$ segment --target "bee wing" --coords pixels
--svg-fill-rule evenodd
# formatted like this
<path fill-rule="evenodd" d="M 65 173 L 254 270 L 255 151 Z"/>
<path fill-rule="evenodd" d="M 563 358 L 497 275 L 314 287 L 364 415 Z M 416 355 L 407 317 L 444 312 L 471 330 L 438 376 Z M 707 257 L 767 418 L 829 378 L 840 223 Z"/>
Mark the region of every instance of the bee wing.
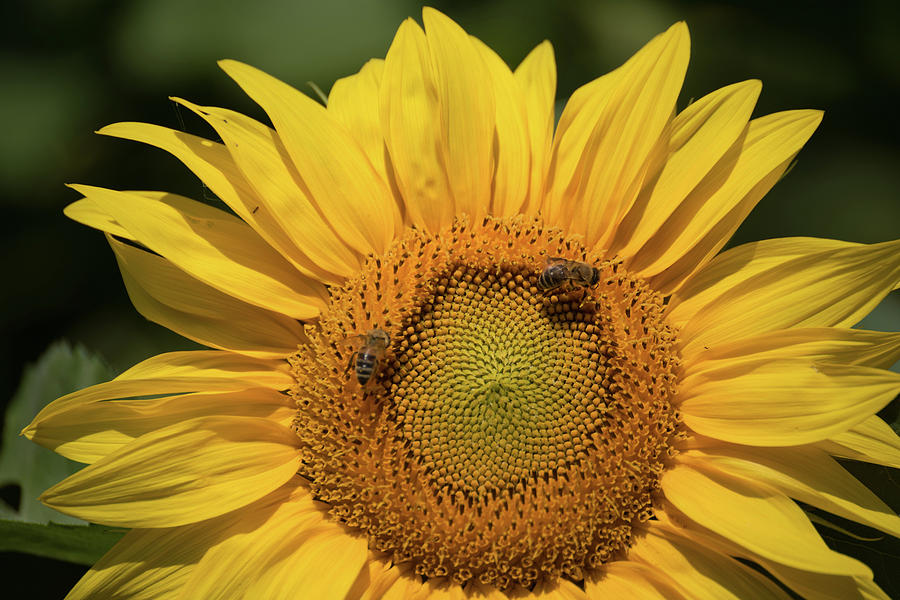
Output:
<path fill-rule="evenodd" d="M 553 265 L 560 264 L 566 264 L 570 262 L 567 259 L 559 257 L 546 257 L 546 264 L 548 267 Z"/>
<path fill-rule="evenodd" d="M 593 275 L 594 269 L 589 265 L 585 263 L 577 262 L 571 266 L 571 271 L 578 274 L 578 276 L 585 280 L 585 281 L 589 281 Z"/>
<path fill-rule="evenodd" d="M 372 331 L 369 336 L 371 342 L 373 342 L 380 346 L 387 348 L 391 344 L 390 336 L 387 331 L 379 328 Z"/>

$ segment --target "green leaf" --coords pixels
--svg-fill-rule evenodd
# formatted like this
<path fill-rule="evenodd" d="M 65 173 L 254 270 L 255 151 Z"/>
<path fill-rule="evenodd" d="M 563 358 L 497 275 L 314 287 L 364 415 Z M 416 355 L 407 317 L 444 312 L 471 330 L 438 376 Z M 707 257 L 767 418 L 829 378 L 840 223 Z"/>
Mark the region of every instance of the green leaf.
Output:
<path fill-rule="evenodd" d="M 126 532 L 122 529 L 91 525 L 67 525 L 55 523 L 41 524 L 16 521 L 0 520 L 0 551 L 24 552 L 85 565 L 92 565 L 116 543 Z"/>
<path fill-rule="evenodd" d="M 0 486 L 17 485 L 21 490 L 19 511 L 0 501 L 0 518 L 37 523 L 55 522 L 59 523 L 84 524 L 82 520 L 64 515 L 41 504 L 36 497 L 43 491 L 81 468 L 81 464 L 67 459 L 20 436 L 20 432 L 47 403 L 63 395 L 112 378 L 112 374 L 104 362 L 82 347 L 72 348 L 67 342 L 56 342 L 48 348 L 35 364 L 27 367 L 19 387 L 7 410 L 0 452 Z"/>

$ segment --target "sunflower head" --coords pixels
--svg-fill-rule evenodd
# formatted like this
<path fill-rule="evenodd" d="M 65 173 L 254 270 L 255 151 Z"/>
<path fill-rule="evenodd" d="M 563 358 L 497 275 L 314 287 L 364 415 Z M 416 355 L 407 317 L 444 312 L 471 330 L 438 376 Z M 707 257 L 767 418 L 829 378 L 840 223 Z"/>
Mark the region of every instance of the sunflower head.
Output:
<path fill-rule="evenodd" d="M 635 527 L 651 518 L 660 477 L 679 437 L 677 413 L 673 405 L 678 364 L 675 333 L 663 318 L 663 299 L 620 265 L 588 251 L 579 239 L 542 226 L 537 219 L 485 217 L 477 226 L 462 220 L 435 236 L 414 232 L 396 242 L 382 257 L 372 257 L 358 275 L 332 294 L 332 302 L 317 325 L 306 328 L 310 342 L 291 359 L 297 383 L 292 392 L 300 409 L 293 426 L 300 439 L 301 475 L 309 481 L 313 496 L 329 504 L 332 517 L 366 532 L 371 547 L 389 554 L 394 562 L 414 565 L 415 573 L 433 578 L 447 576 L 462 585 L 472 579 L 504 589 L 513 583 L 530 588 L 538 579 L 566 577 L 576 581 L 626 548 Z M 351 332 L 369 332 L 389 330 L 391 345 L 380 357 L 373 385 L 359 386 L 346 368 L 347 352 L 340 343 Z M 550 255 L 590 266 L 585 287 L 545 290 L 540 284 Z"/>
<path fill-rule="evenodd" d="M 212 349 L 165 354 L 139 364 L 114 380 L 61 398 L 43 410 L 23 433 L 88 467 L 44 493 L 46 504 L 83 519 L 133 530 L 80 581 L 70 597 L 409 599 L 787 598 L 775 580 L 805 595 L 885 598 L 866 566 L 828 548 L 795 500 L 898 536 L 900 518 L 843 469 L 834 456 L 900 467 L 900 440 L 875 414 L 900 391 L 900 376 L 887 370 L 900 356 L 900 335 L 851 328 L 900 282 L 900 243 L 865 245 L 812 238 L 769 239 L 719 252 L 747 214 L 783 173 L 821 120 L 820 112 L 800 109 L 750 119 L 761 85 L 753 80 L 725 86 L 678 110 L 676 105 L 688 60 L 688 28 L 680 22 L 652 40 L 620 68 L 577 89 L 555 122 L 555 68 L 551 46 L 542 43 L 515 69 L 437 10 L 424 10 L 424 28 L 407 19 L 385 54 L 334 85 L 324 106 L 261 71 L 231 60 L 219 64 L 265 110 L 271 123 L 178 99 L 212 126 L 221 143 L 144 123 L 116 123 L 100 133 L 158 145 L 184 162 L 226 205 L 218 208 L 165 192 L 125 192 L 75 185 L 86 196 L 66 209 L 70 217 L 106 232 L 134 304 L 143 315 Z"/>

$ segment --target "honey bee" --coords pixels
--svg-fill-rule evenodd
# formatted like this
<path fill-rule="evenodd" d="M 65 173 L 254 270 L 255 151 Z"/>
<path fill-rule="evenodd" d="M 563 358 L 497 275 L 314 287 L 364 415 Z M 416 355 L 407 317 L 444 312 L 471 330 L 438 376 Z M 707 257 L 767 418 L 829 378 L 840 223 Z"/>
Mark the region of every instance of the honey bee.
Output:
<path fill-rule="evenodd" d="M 360 343 L 360 347 L 351 357 L 349 367 L 354 364 L 356 377 L 360 385 L 366 385 L 377 369 L 385 354 L 387 349 L 390 345 L 390 338 L 387 332 L 381 329 L 372 329 L 367 334 L 356 336 Z"/>
<path fill-rule="evenodd" d="M 538 280 L 538 287 L 546 292 L 560 287 L 569 282 L 576 287 L 593 287 L 599 281 L 600 275 L 599 270 L 585 263 L 559 258 L 547 258 L 547 263 Z"/>

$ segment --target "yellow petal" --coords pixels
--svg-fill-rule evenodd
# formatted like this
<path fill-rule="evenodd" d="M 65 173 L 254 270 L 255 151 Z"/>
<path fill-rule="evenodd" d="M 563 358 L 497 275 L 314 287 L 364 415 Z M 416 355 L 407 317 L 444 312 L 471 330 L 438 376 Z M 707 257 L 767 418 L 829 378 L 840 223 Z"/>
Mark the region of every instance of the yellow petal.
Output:
<path fill-rule="evenodd" d="M 244 506 L 278 488 L 296 474 L 299 458 L 296 449 L 296 435 L 288 428 L 263 418 L 220 416 L 192 419 L 147 434 L 126 445 L 118 451 L 85 468 L 43 493 L 41 500 L 56 510 L 86 520 L 114 526 L 133 527 L 169 527 L 201 521 Z"/>
<path fill-rule="evenodd" d="M 756 204 L 780 178 L 795 155 L 816 129 L 823 115 L 819 111 L 802 110 L 778 113 L 755 119 L 749 123 L 745 136 L 734 145 L 684 201 L 645 246 L 646 250 L 635 255 L 629 262 L 629 268 L 651 281 L 654 288 L 664 293 L 672 292 L 692 273 L 701 267 L 719 251 Z"/>
<path fill-rule="evenodd" d="M 426 6 L 422 11 L 428 48 L 433 70 L 435 87 L 439 101 L 439 114 L 440 142 L 443 148 L 449 183 L 457 215 L 466 214 L 478 220 L 486 213 L 491 195 L 491 181 L 494 170 L 493 153 L 495 114 L 494 86 L 487 84 L 491 75 L 480 54 L 465 31 L 445 15 Z"/>
<path fill-rule="evenodd" d="M 530 215 L 536 214 L 541 205 L 544 182 L 548 165 L 555 121 L 556 67 L 552 45 L 548 41 L 544 41 L 532 50 L 515 70 L 514 75 L 524 97 L 531 152 L 531 170 L 528 197 L 523 212 Z"/>
<path fill-rule="evenodd" d="M 393 165 L 389 161 L 381 120 L 380 104 L 381 86 L 384 70 L 384 59 L 370 59 L 358 73 L 338 80 L 334 84 L 328 97 L 327 112 L 345 127 L 359 144 L 381 179 L 389 185 L 393 200 L 394 221 L 399 228 L 411 224 L 403 213 L 403 198 L 397 186 Z"/>
<path fill-rule="evenodd" d="M 658 173 L 650 172 L 653 179 L 641 191 L 634 205 L 616 229 L 616 237 L 609 251 L 627 260 L 641 251 L 665 253 L 669 248 L 647 243 L 710 171 L 745 130 L 754 106 L 761 90 L 761 83 L 756 79 L 724 87 L 692 103 L 671 122 L 667 150 L 663 155 L 663 165 Z"/>
<path fill-rule="evenodd" d="M 65 600 L 104 600 L 124 598 L 139 600 L 176 599 L 206 549 L 204 531 L 194 531 L 201 537 L 180 535 L 185 528 L 169 529 L 138 529 L 130 531 L 89 570 L 68 594 Z"/>
<path fill-rule="evenodd" d="M 308 494 L 299 489 L 290 498 L 280 503 L 274 511 L 259 512 L 242 529 L 209 550 L 197 566 L 191 580 L 182 593 L 184 598 L 202 598 L 206 600 L 222 600 L 234 598 L 314 598 L 318 599 L 343 598 L 365 564 L 367 553 L 364 539 L 348 535 L 341 525 L 322 519 L 327 507 L 313 501 Z"/>
<path fill-rule="evenodd" d="M 759 335 L 721 344 L 700 352 L 685 365 L 685 374 L 690 375 L 721 366 L 726 362 L 736 360 L 767 360 L 771 361 L 804 358 L 813 363 L 851 364 L 886 369 L 900 360 L 900 333 L 823 327 L 769 331 Z"/>
<path fill-rule="evenodd" d="M 448 177 L 440 129 L 436 125 L 440 119 L 440 101 L 424 31 L 411 19 L 407 19 L 401 25 L 386 55 L 380 94 L 380 110 L 382 130 L 399 191 L 402 196 L 408 222 L 426 231 L 436 232 L 452 224 L 455 213 L 455 207 Z"/>
<path fill-rule="evenodd" d="M 244 572 L 246 576 L 252 578 L 246 597 L 273 600 L 294 600 L 305 597 L 326 600 L 343 600 L 361 569 L 366 568 L 367 548 L 364 536 L 351 536 L 335 527 L 327 527 L 307 536 L 299 535 L 279 529 L 270 533 L 265 552 L 261 553 L 270 560 L 261 565 L 252 560 Z M 248 551 L 258 554 L 257 545 L 247 547 Z"/>
<path fill-rule="evenodd" d="M 146 123 L 130 122 L 122 122 L 109 125 L 96 132 L 99 134 L 142 142 L 160 148 L 172 154 L 201 179 L 206 186 L 242 218 L 246 221 L 251 215 L 255 196 L 237 168 L 224 145 L 180 131 Z"/>
<path fill-rule="evenodd" d="M 853 521 L 867 525 L 900 538 L 900 518 L 868 489 L 851 475 L 824 451 L 807 446 L 771 449 L 765 448 L 721 446 L 711 450 L 689 450 L 685 455 L 711 465 L 724 472 L 769 484 L 795 499 Z"/>
<path fill-rule="evenodd" d="M 296 408 L 289 396 L 268 388 L 250 388 L 233 392 L 176 394 L 157 398 L 117 400 L 99 397 L 95 394 L 84 394 L 85 401 L 77 404 L 70 403 L 65 411 L 57 411 L 42 418 L 33 428 L 32 440 L 72 460 L 90 464 L 119 450 L 124 445 L 145 434 L 179 422 L 202 416 L 228 415 L 265 418 L 289 427 L 296 414 Z M 157 395 L 161 392 L 146 384 L 142 387 L 145 395 Z"/>
<path fill-rule="evenodd" d="M 420 577 L 414 574 L 408 575 L 401 574 L 384 592 L 382 596 L 374 597 L 370 600 L 427 600 L 427 596 Z"/>
<path fill-rule="evenodd" d="M 872 577 L 869 569 L 858 561 L 829 550 L 803 512 L 793 501 L 771 487 L 705 468 L 701 464 L 687 464 L 685 458 L 680 458 L 677 465 L 667 470 L 661 477 L 661 488 L 667 500 L 690 519 L 755 554 L 795 568 L 817 572 Z"/>
<path fill-rule="evenodd" d="M 171 153 L 200 178 L 206 186 L 244 221 L 250 225 L 268 244 L 301 270 L 307 259 L 299 251 L 271 213 L 257 210 L 260 205 L 260 200 L 235 163 L 224 145 L 175 130 L 145 123 L 117 123 L 103 128 L 97 133 L 150 144 Z M 104 227 L 99 223 L 89 221 L 88 225 L 119 235 L 115 230 Z M 83 211 L 80 207 L 76 213 L 80 215 Z M 75 220 L 82 221 L 74 215 Z"/>
<path fill-rule="evenodd" d="M 183 527 L 136 530 L 131 531 L 90 570 L 67 596 L 67 600 L 118 600 L 135 598 L 140 600 L 185 598 L 182 593 L 193 575 L 195 567 L 209 549 L 234 536 L 239 536 L 263 521 L 281 506 L 294 500 L 296 486 L 284 486 L 278 490 L 247 506 L 219 517 Z M 302 490 L 301 497 L 309 494 Z"/>
<path fill-rule="evenodd" d="M 385 160 L 385 147 L 382 133 L 379 109 L 380 86 L 384 69 L 384 59 L 370 59 L 356 74 L 337 80 L 333 85 L 328 97 L 327 111 L 350 132 L 363 150 L 371 163 L 384 181 L 388 181 L 388 172 Z"/>
<path fill-rule="evenodd" d="M 300 274 L 244 223 L 225 212 L 173 194 L 159 193 L 156 199 L 140 194 L 121 192 L 88 186 L 71 186 L 86 196 L 130 233 L 135 240 L 166 258 L 179 268 L 214 288 L 251 304 L 299 319 L 316 317 L 325 303 L 326 293 L 323 285 Z"/>
<path fill-rule="evenodd" d="M 187 107 L 206 120 L 219 134 L 248 183 L 253 187 L 260 202 L 257 211 L 270 211 L 305 259 L 302 272 L 325 282 L 336 283 L 358 271 L 361 264 L 361 257 L 348 246 L 322 216 L 323 212 L 303 190 L 300 179 L 277 133 L 270 128 L 242 114 L 220 108 L 198 106 L 181 99 L 172 99 Z"/>
<path fill-rule="evenodd" d="M 890 600 L 889 596 L 870 578 L 866 578 L 854 577 L 854 581 L 857 587 L 857 591 L 863 600 Z"/>
<path fill-rule="evenodd" d="M 198 598 L 210 599 L 244 598 L 247 590 L 258 574 L 248 575 L 245 570 L 250 562 L 257 566 L 265 561 L 263 554 L 279 541 L 272 539 L 274 529 L 279 528 L 282 534 L 307 537 L 323 524 L 323 506 L 313 501 L 307 489 L 300 478 L 292 478 L 288 483 L 250 505 L 205 522 L 221 527 L 224 534 L 214 540 L 195 568 L 191 578 L 183 588 L 181 598 L 187 599 Z M 196 528 L 203 524 L 199 523 L 188 527 Z"/>
<path fill-rule="evenodd" d="M 356 580 L 346 595 L 347 600 L 377 600 L 382 598 L 388 589 L 392 587 L 401 574 L 401 569 L 387 561 L 376 558 L 375 553 L 370 551 L 366 566 L 360 572 Z"/>
<path fill-rule="evenodd" d="M 810 360 L 793 359 L 778 361 L 728 361 L 719 368 L 707 370 L 685 378 L 678 396 L 684 399 L 679 406 L 686 425 L 700 434 L 730 442 L 764 446 L 796 445 L 819 441 L 847 430 L 876 412 L 892 400 L 900 390 L 900 374 L 882 370 L 850 365 L 813 364 Z"/>
<path fill-rule="evenodd" d="M 588 600 L 686 600 L 686 597 L 669 578 L 657 569 L 648 567 L 644 564 L 630 561 L 619 560 L 607 564 L 599 574 L 593 574 L 588 576 L 585 581 L 585 592 Z"/>
<path fill-rule="evenodd" d="M 491 586 L 486 586 L 475 580 L 470 581 L 465 588 L 447 577 L 430 579 L 423 584 L 421 589 L 414 596 L 415 600 L 508 600 L 508 596 Z"/>
<path fill-rule="evenodd" d="M 468 600 L 465 593 L 459 584 L 452 582 L 445 577 L 441 578 L 429 579 L 423 583 L 421 589 L 413 596 L 417 600 Z"/>
<path fill-rule="evenodd" d="M 283 361 L 265 361 L 225 352 L 209 351 L 167 353 L 150 358 L 127 370 L 112 381 L 91 386 L 66 395 L 48 404 L 21 433 L 34 441 L 57 451 L 66 456 L 63 446 L 56 445 L 59 441 L 44 432 L 44 426 L 52 422 L 62 423 L 70 412 L 90 404 L 102 405 L 110 400 L 181 394 L 202 390 L 206 393 L 226 392 L 239 392 L 263 386 L 275 390 L 284 390 L 291 386 L 292 379 Z"/>
<path fill-rule="evenodd" d="M 900 241 L 877 244 L 834 248 L 830 242 L 821 243 L 802 239 L 797 242 L 797 254 L 781 257 L 779 249 L 791 243 L 786 240 L 756 243 L 727 252 L 707 266 L 673 298 L 674 307 L 669 314 L 672 324 L 683 324 L 680 338 L 683 352 L 688 355 L 701 349 L 779 329 L 826 326 L 831 327 L 849 327 L 859 321 L 891 291 L 900 279 Z M 811 250 L 817 246 L 825 249 Z"/>
<path fill-rule="evenodd" d="M 85 198 L 68 205 L 64 210 L 64 214 L 71 219 L 77 222 L 88 226 L 111 234 L 123 239 L 134 240 L 133 236 L 105 212 L 95 201 Z"/>
<path fill-rule="evenodd" d="M 265 360 L 247 357 L 239 354 L 217 351 L 181 351 L 161 354 L 147 359 L 133 366 L 114 379 L 118 381 L 125 380 L 131 381 L 152 378 L 162 379 L 177 378 L 191 378 L 235 380 L 239 382 L 250 382 L 251 386 L 231 389 L 246 389 L 246 387 L 261 386 L 279 390 L 284 390 L 290 387 L 294 381 L 287 362 L 280 360 Z M 204 386 L 205 391 L 211 391 Z"/>
<path fill-rule="evenodd" d="M 878 417 L 873 415 L 844 432 L 835 435 L 828 439 L 816 445 L 835 456 L 853 459 L 896 468 L 900 468 L 900 438 L 888 424 Z"/>
<path fill-rule="evenodd" d="M 281 358 L 291 354 L 307 339 L 300 324 L 290 317 L 253 306 L 200 282 L 161 257 L 119 242 L 108 236 L 108 240 L 116 255 L 128 293 L 135 307 L 143 316 L 201 344 L 261 358 Z"/>
<path fill-rule="evenodd" d="M 705 547 L 686 538 L 673 535 L 652 521 L 647 524 L 648 528 L 646 535 L 637 537 L 628 550 L 628 558 L 660 571 L 671 578 L 693 600 L 760 599 L 788 600 L 789 596 L 768 579 L 725 554 Z"/>
<path fill-rule="evenodd" d="M 470 38 L 490 74 L 487 82 L 493 86 L 493 93 L 496 99 L 496 137 L 493 149 L 493 160 L 496 166 L 493 183 L 491 204 L 487 213 L 498 216 L 512 216 L 519 213 L 527 197 L 532 168 L 531 153 L 531 141 L 528 130 L 526 98 L 505 62 L 491 49 L 477 38 Z"/>
<path fill-rule="evenodd" d="M 783 583 L 799 594 L 805 599 L 812 600 L 892 600 L 889 596 L 875 584 L 871 577 L 855 577 L 836 575 L 825 573 L 816 573 L 792 568 L 765 560 L 758 560 L 759 564 Z"/>
<path fill-rule="evenodd" d="M 668 534 L 688 538 L 700 545 L 723 554 L 738 557 L 762 566 L 767 572 L 804 597 L 813 600 L 845 600 L 849 599 L 868 600 L 878 599 L 887 600 L 886 596 L 875 594 L 869 595 L 861 594 L 863 590 L 870 592 L 878 589 L 872 581 L 871 575 L 864 577 L 839 575 L 796 569 L 760 556 L 729 540 L 704 529 L 694 527 L 686 528 L 682 525 L 677 525 L 666 511 L 657 511 L 660 529 L 664 529 Z"/>
<path fill-rule="evenodd" d="M 477 580 L 474 580 L 466 584 L 465 589 L 461 588 L 457 585 L 456 587 L 460 590 L 457 596 L 460 600 L 510 600 L 514 593 L 519 592 L 521 588 L 510 588 L 504 593 L 490 585 L 486 585 Z"/>
<path fill-rule="evenodd" d="M 563 156 L 561 146 L 566 143 L 562 137 L 573 131 L 561 121 L 557 136 L 558 145 L 554 149 L 554 162 L 577 160 L 577 167 L 566 166 L 554 177 L 548 202 L 560 204 L 560 225 L 570 227 L 574 232 L 583 234 L 588 245 L 607 244 L 619 221 L 632 204 L 641 185 L 647 162 L 673 112 L 689 60 L 689 36 L 685 23 L 678 23 L 650 42 L 614 73 L 607 85 L 598 86 L 604 94 L 603 98 L 593 98 L 575 110 L 589 112 L 584 124 L 589 132 L 580 155 Z M 571 169 L 571 178 L 559 178 Z M 576 131 L 575 136 L 582 139 L 584 134 Z"/>
<path fill-rule="evenodd" d="M 370 253 L 381 254 L 392 241 L 399 225 L 394 222 L 394 201 L 386 185 L 377 174 L 360 147 L 347 131 L 321 105 L 290 86 L 248 65 L 227 59 L 218 63 L 268 114 L 295 165 L 300 178 L 314 202 L 337 233 L 353 248 L 364 255 Z"/>
<path fill-rule="evenodd" d="M 540 206 L 545 222 L 551 226 L 566 227 L 571 222 L 574 205 L 573 197 L 577 190 L 580 176 L 577 172 L 593 129 L 597 115 L 604 111 L 619 77 L 619 69 L 592 81 L 575 90 L 566 103 L 559 120 L 553 140 Z"/>
<path fill-rule="evenodd" d="M 674 325 L 681 328 L 704 307 L 726 291 L 761 273 L 783 265 L 794 259 L 840 249 L 859 248 L 857 243 L 821 238 L 792 237 L 771 239 L 744 244 L 723 252 L 693 276 L 669 298 L 667 320 Z"/>

